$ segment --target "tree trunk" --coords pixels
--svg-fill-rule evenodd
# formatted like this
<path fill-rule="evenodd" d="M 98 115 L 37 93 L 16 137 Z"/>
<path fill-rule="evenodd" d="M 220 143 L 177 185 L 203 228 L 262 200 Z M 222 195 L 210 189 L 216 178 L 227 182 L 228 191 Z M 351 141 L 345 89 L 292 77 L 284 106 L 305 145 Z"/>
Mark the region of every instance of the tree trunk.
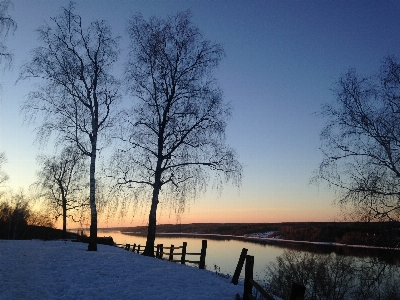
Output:
<path fill-rule="evenodd" d="M 63 223 L 62 238 L 65 239 L 67 234 L 66 234 L 67 212 L 67 200 L 63 192 L 62 194 L 62 201 L 63 219 Z"/>
<path fill-rule="evenodd" d="M 158 199 L 161 186 L 161 167 L 157 167 L 155 177 L 155 183 L 153 187 L 153 192 L 151 209 L 149 215 L 148 231 L 147 236 L 146 244 L 144 252 L 142 254 L 146 256 L 149 256 L 154 257 L 154 248 L 156 232 L 156 216 L 157 208 L 159 201 Z"/>
<path fill-rule="evenodd" d="M 156 232 L 156 216 L 157 208 L 159 201 L 159 193 L 162 185 L 161 180 L 161 176 L 163 171 L 162 166 L 163 160 L 164 138 L 163 139 L 167 113 L 169 109 L 170 103 L 169 103 L 163 115 L 163 121 L 161 125 L 160 131 L 158 134 L 158 140 L 157 163 L 154 178 L 153 192 L 151 208 L 149 215 L 148 231 L 145 249 L 142 255 L 154 257 L 154 248 Z"/>
<path fill-rule="evenodd" d="M 96 152 L 96 142 L 92 142 L 91 162 L 90 165 L 90 202 L 91 216 L 90 235 L 88 249 L 88 251 L 97 251 L 97 211 L 95 197 L 95 174 Z"/>

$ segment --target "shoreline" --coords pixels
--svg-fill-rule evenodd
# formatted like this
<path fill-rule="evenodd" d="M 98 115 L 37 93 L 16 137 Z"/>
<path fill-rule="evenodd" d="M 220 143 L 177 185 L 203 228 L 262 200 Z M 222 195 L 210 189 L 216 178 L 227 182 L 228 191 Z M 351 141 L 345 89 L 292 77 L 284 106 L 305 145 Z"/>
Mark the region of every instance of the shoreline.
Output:
<path fill-rule="evenodd" d="M 331 242 L 319 242 L 303 241 L 291 240 L 275 238 L 263 237 L 259 237 L 248 235 L 240 236 L 230 235 L 212 234 L 190 233 L 171 233 L 161 232 L 156 234 L 156 236 L 183 237 L 191 237 L 195 238 L 204 237 L 210 237 L 217 240 L 238 240 L 248 242 L 253 242 L 261 244 L 287 244 L 320 246 L 336 247 L 357 249 L 374 250 L 400 251 L 400 248 L 373 246 L 351 244 L 347 244 Z M 140 232 L 118 231 L 122 234 L 138 236 L 145 236 Z"/>

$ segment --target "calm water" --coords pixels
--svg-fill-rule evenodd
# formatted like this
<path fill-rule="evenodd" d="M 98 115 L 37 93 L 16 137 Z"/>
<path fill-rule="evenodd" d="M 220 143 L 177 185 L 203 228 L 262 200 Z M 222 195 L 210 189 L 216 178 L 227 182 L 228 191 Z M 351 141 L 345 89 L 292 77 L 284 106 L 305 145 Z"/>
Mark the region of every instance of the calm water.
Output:
<path fill-rule="evenodd" d="M 172 237 L 156 237 L 155 244 L 162 244 L 169 247 L 172 243 L 175 246 L 181 246 L 183 242 L 187 242 L 187 253 L 199 253 L 201 249 L 202 239 L 207 239 L 206 270 L 215 271 L 214 264 L 220 268 L 219 272 L 225 274 L 233 275 L 241 252 L 243 247 L 248 249 L 248 255 L 253 255 L 255 260 L 254 269 L 254 276 L 257 278 L 262 278 L 265 267 L 269 262 L 275 261 L 275 258 L 283 253 L 284 248 L 275 245 L 250 243 L 236 240 L 215 240 L 208 238 Z M 124 234 L 118 231 L 99 231 L 98 236 L 112 236 L 115 243 L 120 244 L 134 244 L 144 246 L 146 243 L 146 237 Z M 188 256 L 187 259 L 192 260 L 198 260 L 200 256 Z M 244 266 L 240 278 L 244 279 Z M 175 259 L 181 258 L 176 256 Z"/>
<path fill-rule="evenodd" d="M 215 265 L 219 268 L 219 272 L 225 274 L 233 275 L 241 252 L 243 247 L 248 249 L 248 255 L 254 255 L 254 277 L 257 279 L 263 279 L 266 265 L 275 261 L 277 256 L 282 255 L 285 249 L 294 249 L 300 251 L 307 251 L 321 253 L 329 253 L 334 252 L 340 255 L 345 255 L 354 256 L 356 260 L 358 256 L 377 256 L 388 257 L 384 252 L 365 249 L 361 249 L 348 247 L 337 247 L 317 245 L 313 245 L 283 244 L 285 243 L 272 244 L 249 242 L 240 240 L 226 239 L 212 239 L 212 237 L 201 237 L 197 238 L 191 237 L 171 237 L 157 236 L 154 244 L 162 244 L 165 246 L 181 246 L 183 242 L 187 242 L 187 252 L 200 253 L 202 239 L 207 239 L 206 270 L 215 271 Z M 144 246 L 146 242 L 146 237 L 135 235 L 124 234 L 118 231 L 113 231 L 99 230 L 98 236 L 112 236 L 115 243 L 120 244 L 134 244 Z M 188 256 L 187 259 L 192 260 L 198 260 L 199 256 Z M 240 278 L 244 280 L 244 266 Z M 397 263 L 400 260 L 396 259 Z"/>

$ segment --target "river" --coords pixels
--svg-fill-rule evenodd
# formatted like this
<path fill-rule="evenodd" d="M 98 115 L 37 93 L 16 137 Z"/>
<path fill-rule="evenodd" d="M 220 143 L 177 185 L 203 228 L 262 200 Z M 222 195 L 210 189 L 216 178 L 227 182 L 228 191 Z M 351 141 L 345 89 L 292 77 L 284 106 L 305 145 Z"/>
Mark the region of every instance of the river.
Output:
<path fill-rule="evenodd" d="M 323 253 L 329 253 L 334 252 L 338 254 L 350 255 L 355 257 L 360 256 L 375 256 L 386 255 L 380 251 L 368 249 L 345 247 L 337 247 L 317 245 L 304 245 L 281 243 L 259 243 L 252 241 L 235 240 L 228 237 L 216 237 L 210 236 L 204 237 L 195 237 L 157 236 L 155 242 L 157 244 L 180 246 L 187 241 L 187 253 L 200 253 L 202 239 L 207 239 L 206 269 L 212 271 L 218 271 L 219 273 L 233 275 L 241 252 L 243 247 L 248 249 L 248 255 L 254 256 L 254 278 L 261 281 L 264 277 L 265 269 L 268 264 L 275 261 L 277 257 L 284 253 L 284 249 L 294 249 L 300 251 L 307 251 Z M 144 246 L 146 242 L 146 237 L 132 234 L 125 234 L 118 231 L 106 230 L 99 230 L 98 236 L 112 236 L 115 243 L 120 244 L 134 244 Z M 244 278 L 244 266 L 240 276 L 240 280 Z M 198 260 L 198 256 L 193 258 L 193 256 L 186 259 Z"/>
<path fill-rule="evenodd" d="M 206 269 L 212 271 L 218 270 L 219 273 L 233 275 L 240 255 L 243 247 L 248 249 L 248 255 L 252 255 L 255 257 L 254 274 L 255 278 L 262 278 L 265 267 L 269 262 L 274 261 L 276 257 L 283 253 L 284 248 L 275 245 L 248 243 L 237 240 L 216 240 L 209 237 L 205 238 L 181 237 L 163 237 L 157 236 L 154 244 L 162 244 L 169 247 L 172 243 L 175 247 L 183 245 L 183 242 L 187 242 L 187 253 L 199 253 L 202 245 L 202 239 L 207 239 L 206 265 Z M 144 246 L 146 242 L 146 237 L 135 235 L 124 234 L 118 231 L 99 231 L 98 236 L 112 236 L 115 243 L 120 244 L 134 244 Z M 198 260 L 198 256 L 188 256 L 187 259 L 194 260 Z M 244 279 L 244 266 L 240 278 Z"/>

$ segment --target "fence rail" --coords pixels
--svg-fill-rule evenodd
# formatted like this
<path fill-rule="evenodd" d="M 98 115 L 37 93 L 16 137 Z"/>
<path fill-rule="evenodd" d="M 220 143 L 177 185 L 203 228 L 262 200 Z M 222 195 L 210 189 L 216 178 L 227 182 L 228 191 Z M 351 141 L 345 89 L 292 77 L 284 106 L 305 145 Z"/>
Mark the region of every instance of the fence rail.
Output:
<path fill-rule="evenodd" d="M 131 248 L 130 250 L 131 246 L 130 244 L 115 244 L 119 247 L 124 249 L 125 250 L 130 251 L 135 253 L 139 253 L 139 254 L 143 252 L 144 251 L 144 247 L 143 245 L 143 249 L 142 251 L 141 246 L 139 243 L 138 245 L 134 244 L 132 246 L 132 251 Z"/>
<path fill-rule="evenodd" d="M 256 299 L 252 294 L 253 288 L 259 293 L 267 300 L 274 300 L 275 298 L 271 295 L 258 283 L 253 279 L 254 260 L 254 256 L 248 255 L 247 254 L 248 249 L 243 248 L 240 255 L 236 269 L 231 282 L 236 285 L 238 284 L 238 280 L 245 261 L 245 276 L 244 285 L 243 300 L 251 300 Z M 293 282 L 292 285 L 289 297 L 289 300 L 303 300 L 305 292 L 305 287 L 299 284 Z M 241 299 L 239 295 L 237 295 L 237 299 Z"/>
<path fill-rule="evenodd" d="M 246 255 L 245 274 L 243 300 L 254 300 L 256 299 L 252 294 L 253 287 L 264 297 L 268 300 L 274 300 L 274 298 L 266 291 L 253 279 L 254 257 L 255 256 Z"/>
<path fill-rule="evenodd" d="M 162 244 L 159 244 L 153 248 L 155 248 L 155 257 L 161 259 L 179 263 L 184 264 L 189 263 L 198 264 L 200 269 L 205 269 L 205 261 L 207 245 L 207 240 L 202 240 L 202 247 L 200 253 L 187 253 L 186 250 L 187 246 L 187 242 L 183 242 L 183 246 L 175 246 L 171 244 L 171 247 L 166 247 Z M 130 250 L 131 246 L 130 244 L 117 244 L 117 246 L 126 250 L 141 254 L 144 250 L 144 245 L 142 250 L 140 245 L 133 244 L 132 250 Z M 199 260 L 189 260 L 185 258 L 188 256 L 199 256 Z M 174 259 L 174 256 L 177 256 L 180 255 L 180 259 Z M 181 252 L 175 252 L 173 251 L 181 249 Z M 164 255 L 168 255 L 168 258 L 164 258 Z M 164 250 L 170 250 L 167 252 Z"/>
<path fill-rule="evenodd" d="M 172 244 L 169 247 L 162 244 L 158 244 L 154 246 L 155 250 L 155 258 L 183 264 L 190 263 L 198 264 L 200 269 L 205 269 L 205 261 L 207 245 L 207 240 L 202 240 L 202 247 L 200 253 L 187 253 L 187 242 L 183 242 L 182 246 L 176 246 Z M 237 266 L 231 282 L 236 285 L 238 281 L 244 263 L 245 265 L 245 269 L 244 288 L 242 300 L 253 300 L 257 299 L 252 295 L 253 288 L 267 300 L 274 300 L 275 298 L 268 293 L 262 286 L 253 279 L 254 260 L 254 256 L 247 255 L 248 249 L 243 248 L 239 258 Z M 293 282 L 291 288 L 288 300 L 303 300 L 304 298 L 306 288 L 302 285 Z M 133 244 L 132 249 L 130 244 L 115 244 L 119 247 L 139 254 L 143 252 L 145 247 L 140 245 Z M 196 261 L 185 259 L 190 255 L 200 256 L 199 260 Z M 177 256 L 180 255 L 180 259 L 174 259 L 174 256 Z M 236 299 L 241 299 L 238 294 Z M 175 252 L 175 250 L 181 250 L 181 252 Z M 163 256 L 168 254 L 168 258 Z"/>
<path fill-rule="evenodd" d="M 243 296 L 243 300 L 255 300 L 256 298 L 252 295 L 253 287 L 267 300 L 274 300 L 275 298 L 270 295 L 264 288 L 253 279 L 254 256 L 246 255 L 244 288 Z M 289 300 L 303 300 L 304 298 L 306 288 L 303 286 L 294 282 L 293 281 L 289 297 Z"/>

